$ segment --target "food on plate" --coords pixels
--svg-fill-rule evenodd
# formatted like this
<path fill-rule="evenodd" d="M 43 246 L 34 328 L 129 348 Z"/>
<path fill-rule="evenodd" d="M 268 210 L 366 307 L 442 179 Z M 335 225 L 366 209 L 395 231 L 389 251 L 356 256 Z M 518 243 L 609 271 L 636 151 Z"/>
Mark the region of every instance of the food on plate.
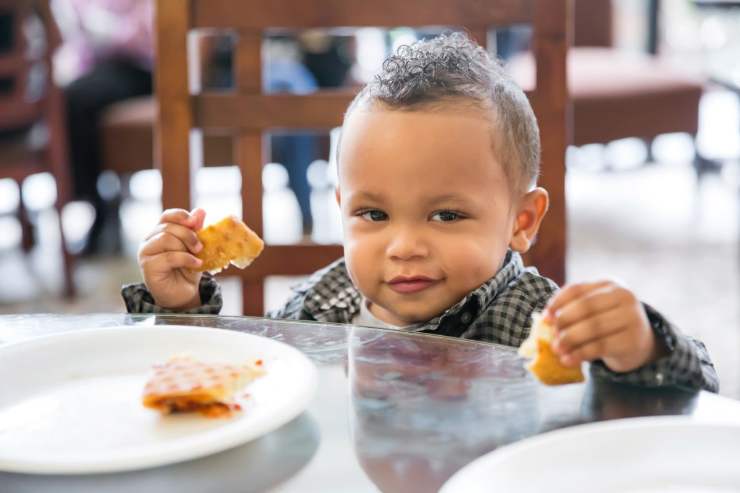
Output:
<path fill-rule="evenodd" d="M 224 417 L 242 409 L 234 400 L 236 393 L 246 385 L 265 373 L 261 360 L 246 364 L 238 365 L 219 363 L 206 363 L 198 360 L 189 355 L 177 355 L 162 364 L 154 365 L 154 372 L 145 385 L 142 402 L 145 407 L 155 409 L 164 414 L 187 412 L 197 412 L 208 417 Z"/>
<path fill-rule="evenodd" d="M 208 271 L 215 274 L 227 267 L 230 263 L 242 269 L 248 266 L 262 251 L 264 247 L 263 240 L 238 218 L 232 215 L 227 217 L 216 223 L 204 228 L 197 232 L 197 236 L 203 245 L 203 249 L 196 256 L 204 261 L 199 271 Z"/>
<path fill-rule="evenodd" d="M 552 349 L 551 344 L 555 336 L 555 328 L 541 313 L 537 313 L 533 315 L 533 322 L 529 336 L 522 344 L 519 349 L 519 354 L 524 357 L 533 359 L 527 365 L 527 369 L 533 373 L 542 383 L 549 385 L 558 385 L 585 381 L 580 365 L 573 368 L 562 365 L 559 358 Z"/>

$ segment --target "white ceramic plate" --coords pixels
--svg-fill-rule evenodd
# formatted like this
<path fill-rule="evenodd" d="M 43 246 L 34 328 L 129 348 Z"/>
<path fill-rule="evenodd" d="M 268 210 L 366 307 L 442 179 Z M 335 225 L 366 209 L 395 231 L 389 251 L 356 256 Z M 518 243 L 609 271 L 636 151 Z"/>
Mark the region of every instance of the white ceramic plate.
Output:
<path fill-rule="evenodd" d="M 156 466 L 204 456 L 242 444 L 276 429 L 301 413 L 314 395 L 317 384 L 317 369 L 301 352 L 285 344 L 263 337 L 219 329 L 176 326 L 151 326 L 84 330 L 34 339 L 0 347 L 0 470 L 42 474 L 72 474 L 122 471 Z M 266 374 L 245 388 L 249 396 L 238 399 L 244 410 L 227 419 L 208 419 L 196 414 L 165 416 L 141 406 L 141 394 L 152 365 L 178 353 L 188 353 L 205 361 L 239 363 L 258 358 L 263 358 Z"/>
<path fill-rule="evenodd" d="M 465 466 L 446 482 L 440 493 L 480 493 L 484 492 L 551 493 L 597 492 L 602 493 L 740 493 L 740 425 L 699 423 L 683 416 L 619 420 L 572 427 L 540 435 L 494 451 Z"/>

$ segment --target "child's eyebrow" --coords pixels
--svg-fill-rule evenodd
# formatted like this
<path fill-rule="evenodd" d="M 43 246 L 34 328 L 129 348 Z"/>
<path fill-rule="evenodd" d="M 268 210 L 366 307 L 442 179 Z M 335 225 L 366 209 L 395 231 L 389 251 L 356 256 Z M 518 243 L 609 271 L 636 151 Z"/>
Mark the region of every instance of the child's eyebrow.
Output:
<path fill-rule="evenodd" d="M 359 192 L 352 193 L 350 197 L 351 200 L 358 200 L 362 201 L 365 200 L 375 202 L 383 202 L 383 195 L 378 193 L 371 192 L 365 191 L 357 191 Z"/>
<path fill-rule="evenodd" d="M 464 206 L 471 204 L 471 201 L 465 196 L 460 194 L 450 193 L 438 195 L 436 196 L 432 196 L 427 199 L 427 204 L 452 203 Z"/>

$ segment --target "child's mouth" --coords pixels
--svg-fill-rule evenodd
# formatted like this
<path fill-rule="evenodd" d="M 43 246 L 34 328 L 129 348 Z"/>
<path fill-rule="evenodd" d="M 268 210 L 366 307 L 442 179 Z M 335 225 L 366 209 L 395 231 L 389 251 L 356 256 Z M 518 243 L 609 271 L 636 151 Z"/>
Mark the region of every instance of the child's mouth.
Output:
<path fill-rule="evenodd" d="M 389 281 L 388 284 L 391 289 L 397 293 L 406 294 L 416 293 L 425 290 L 438 282 L 437 280 L 421 276 L 407 277 L 399 276 Z"/>

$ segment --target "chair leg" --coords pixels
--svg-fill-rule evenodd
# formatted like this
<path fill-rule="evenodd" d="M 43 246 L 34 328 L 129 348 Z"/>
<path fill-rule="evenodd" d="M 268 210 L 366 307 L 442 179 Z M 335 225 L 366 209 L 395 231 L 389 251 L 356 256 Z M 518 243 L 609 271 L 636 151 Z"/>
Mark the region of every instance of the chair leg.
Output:
<path fill-rule="evenodd" d="M 242 280 L 242 295 L 243 305 L 242 310 L 244 315 L 255 316 L 260 317 L 264 316 L 264 284 L 265 278 L 255 281 Z"/>
<path fill-rule="evenodd" d="M 715 172 L 713 173 L 720 172 L 722 168 L 722 163 L 720 160 L 712 159 L 702 155 L 697 145 L 696 135 L 693 136 L 694 148 L 694 154 L 693 165 L 696 176 L 697 182 L 698 184 L 707 173 Z"/>
<path fill-rule="evenodd" d="M 64 180 L 56 176 L 57 198 L 54 205 L 57 215 L 59 234 L 60 248 L 62 256 L 63 290 L 63 296 L 69 299 L 76 297 L 76 289 L 74 279 L 75 256 L 70 251 L 64 230 L 63 211 L 64 207 L 70 200 L 70 192 L 68 188 L 68 183 Z"/>
<path fill-rule="evenodd" d="M 64 289 L 63 293 L 65 297 L 71 299 L 76 296 L 76 289 L 74 281 L 74 270 L 75 258 L 69 250 L 64 231 L 63 225 L 62 212 L 63 206 L 58 203 L 56 207 L 60 234 L 60 239 L 62 254 L 63 267 L 64 285 Z"/>
<path fill-rule="evenodd" d="M 75 257 L 70 251 L 66 239 L 63 224 L 63 218 L 62 213 L 64 204 L 58 199 L 55 208 L 57 215 L 59 229 L 60 247 L 62 255 L 63 285 L 63 296 L 69 299 L 76 297 L 76 290 L 74 280 L 74 273 Z"/>
<path fill-rule="evenodd" d="M 103 199 L 97 210 L 101 217 L 95 219 L 101 221 L 100 226 L 101 230 L 97 239 L 96 238 L 99 253 L 104 253 L 114 255 L 120 255 L 123 251 L 123 242 L 122 223 L 120 217 L 120 208 L 122 201 L 121 195 L 109 199 Z"/>
<path fill-rule="evenodd" d="M 35 232 L 27 209 L 24 204 L 22 188 L 22 183 L 18 182 L 19 192 L 19 200 L 17 212 L 17 217 L 21 227 L 21 245 L 24 252 L 29 252 L 35 245 L 36 241 Z"/>
<path fill-rule="evenodd" d="M 655 157 L 652 149 L 653 145 L 654 138 L 645 138 L 644 141 L 646 148 L 646 153 L 645 164 L 648 165 L 655 164 Z"/>

